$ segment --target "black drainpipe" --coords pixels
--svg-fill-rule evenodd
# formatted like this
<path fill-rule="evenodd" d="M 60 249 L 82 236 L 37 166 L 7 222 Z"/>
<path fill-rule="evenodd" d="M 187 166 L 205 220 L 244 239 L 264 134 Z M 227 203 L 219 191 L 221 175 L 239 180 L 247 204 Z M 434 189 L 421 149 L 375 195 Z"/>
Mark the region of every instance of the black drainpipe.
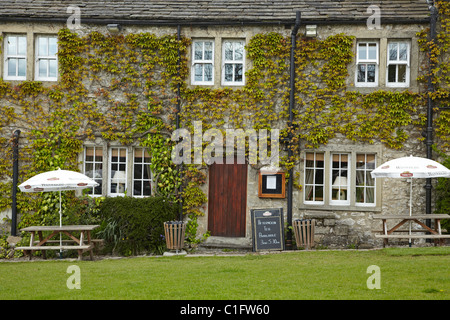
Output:
<path fill-rule="evenodd" d="M 16 228 L 17 224 L 17 201 L 16 197 L 17 189 L 18 178 L 18 174 L 19 168 L 18 170 L 19 148 L 19 137 L 21 132 L 20 130 L 16 130 L 13 135 L 13 140 L 12 144 L 13 148 L 13 172 L 12 195 L 12 210 L 11 233 L 12 236 L 17 236 Z"/>
<path fill-rule="evenodd" d="M 289 119 L 288 126 L 289 130 L 288 139 L 288 159 L 291 159 L 293 156 L 292 146 L 291 144 L 292 140 L 293 120 L 293 110 L 295 102 L 295 59 L 296 39 L 299 27 L 300 28 L 301 12 L 297 10 L 295 24 L 291 34 L 291 41 L 290 64 L 290 89 L 289 112 Z M 293 180 L 294 178 L 293 169 L 292 167 L 289 171 L 288 189 L 287 198 L 287 221 L 288 229 L 286 243 L 286 249 L 288 250 L 292 249 L 292 232 L 290 228 L 292 226 L 292 222 Z"/>
<path fill-rule="evenodd" d="M 181 91 L 180 82 L 178 82 L 177 87 L 177 102 L 176 123 L 176 129 L 180 129 L 180 123 L 181 101 Z M 182 186 L 181 184 L 178 191 L 179 197 L 180 195 L 179 210 L 179 221 L 183 221 L 183 200 L 181 196 L 182 192 Z M 177 77 L 181 76 L 180 75 L 181 53 L 181 52 L 178 46 L 178 51 L 177 72 Z M 177 25 L 177 41 L 179 42 L 181 39 L 181 25 Z M 180 175 L 182 174 L 183 164 L 178 165 L 178 170 Z"/>
<path fill-rule="evenodd" d="M 428 100 L 427 113 L 426 142 L 427 158 L 432 160 L 433 131 L 433 114 L 434 102 L 430 96 L 433 91 L 434 93 L 434 85 L 432 81 L 431 73 L 434 68 L 434 64 L 430 57 L 429 64 L 429 72 L 430 74 L 428 78 Z M 435 43 L 436 41 L 436 27 L 438 16 L 438 10 L 432 3 L 429 8 L 431 13 L 430 20 L 430 42 Z M 431 205 L 432 187 L 431 178 L 427 178 L 425 186 L 426 194 L 426 214 L 431 214 Z M 426 225 L 430 228 L 431 223 L 429 218 L 426 221 Z M 431 56 L 431 51 L 429 53 Z"/>

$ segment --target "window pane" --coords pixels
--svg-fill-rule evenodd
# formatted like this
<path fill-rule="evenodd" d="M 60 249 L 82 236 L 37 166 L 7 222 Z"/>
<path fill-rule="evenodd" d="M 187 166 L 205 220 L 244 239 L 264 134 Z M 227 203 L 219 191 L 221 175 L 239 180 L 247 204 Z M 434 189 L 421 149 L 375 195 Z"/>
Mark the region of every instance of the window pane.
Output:
<path fill-rule="evenodd" d="M 150 196 L 151 194 L 151 185 L 149 181 L 145 181 L 144 179 L 143 184 L 143 190 L 142 195 L 146 196 Z"/>
<path fill-rule="evenodd" d="M 27 48 L 26 47 L 26 37 L 21 37 L 23 36 L 19 37 L 18 38 L 18 54 L 21 55 L 26 55 Z"/>
<path fill-rule="evenodd" d="M 133 186 L 134 190 L 133 194 L 136 196 L 138 196 L 142 195 L 142 182 L 140 181 L 134 181 Z"/>
<path fill-rule="evenodd" d="M 54 37 L 50 37 L 48 41 L 48 48 L 50 57 L 51 56 L 55 56 L 57 53 L 57 39 Z"/>
<path fill-rule="evenodd" d="M 365 182 L 366 180 L 366 186 L 373 186 L 375 185 L 375 181 L 372 177 L 370 173 L 373 170 L 366 170 L 366 177 Z"/>
<path fill-rule="evenodd" d="M 39 56 L 48 56 L 48 45 L 47 41 L 48 39 L 44 37 L 40 37 L 39 39 L 38 37 L 38 52 Z"/>
<path fill-rule="evenodd" d="M 358 69 L 357 82 L 365 82 L 366 69 L 366 65 L 364 64 L 360 64 L 359 66 L 358 64 Z"/>
<path fill-rule="evenodd" d="M 243 56 L 244 48 L 242 43 L 238 42 L 236 42 L 235 45 L 235 53 L 234 60 L 242 61 L 243 60 Z"/>
<path fill-rule="evenodd" d="M 8 37 L 7 40 L 8 44 L 7 47 L 7 51 L 8 55 L 16 55 L 17 53 L 17 38 L 15 37 Z"/>
<path fill-rule="evenodd" d="M 26 59 L 18 59 L 18 76 L 23 77 L 27 76 L 26 75 Z"/>
<path fill-rule="evenodd" d="M 203 42 L 195 42 L 194 45 L 195 49 L 194 50 L 194 58 L 197 60 L 202 60 L 203 58 Z"/>
<path fill-rule="evenodd" d="M 242 64 L 236 64 L 235 67 L 235 81 L 238 82 L 242 82 L 243 80 L 243 68 Z"/>
<path fill-rule="evenodd" d="M 203 81 L 203 65 L 201 64 L 195 64 L 194 69 L 195 74 L 194 75 L 195 81 Z"/>
<path fill-rule="evenodd" d="M 305 191 L 305 201 L 314 201 L 313 186 L 311 185 L 306 185 L 304 189 Z"/>
<path fill-rule="evenodd" d="M 213 47 L 212 42 L 205 42 L 205 48 L 204 55 L 205 55 L 204 59 L 207 60 L 212 60 L 212 53 Z"/>
<path fill-rule="evenodd" d="M 225 59 L 228 60 L 233 60 L 233 46 L 231 42 L 226 42 L 224 43 L 225 49 Z"/>
<path fill-rule="evenodd" d="M 388 68 L 388 82 L 396 82 L 396 71 L 397 65 L 389 65 Z"/>
<path fill-rule="evenodd" d="M 233 80 L 233 65 L 231 64 L 225 64 L 225 81 L 230 82 L 234 81 Z"/>
<path fill-rule="evenodd" d="M 204 65 L 205 79 L 203 80 L 208 81 L 212 81 L 212 64 L 206 64 Z"/>
<path fill-rule="evenodd" d="M 374 43 L 373 43 L 369 44 L 369 46 L 368 59 L 372 60 L 376 60 L 377 58 L 377 45 Z"/>
<path fill-rule="evenodd" d="M 8 76 L 16 76 L 17 60 L 18 59 L 8 59 Z"/>
<path fill-rule="evenodd" d="M 38 62 L 39 66 L 39 77 L 47 77 L 48 60 L 41 60 Z"/>
<path fill-rule="evenodd" d="M 376 76 L 376 65 L 374 64 L 370 64 L 368 65 L 367 66 L 367 82 L 375 82 Z"/>
<path fill-rule="evenodd" d="M 398 65 L 398 82 L 403 83 L 407 82 L 406 81 L 406 65 L 402 64 L 403 65 Z"/>
<path fill-rule="evenodd" d="M 358 59 L 362 60 L 366 60 L 367 58 L 367 50 L 366 43 L 362 43 L 358 44 Z"/>
<path fill-rule="evenodd" d="M 57 64 L 56 60 L 49 60 L 49 77 L 52 77 L 56 78 L 57 76 Z"/>
<path fill-rule="evenodd" d="M 407 61 L 407 47 L 408 47 L 406 43 L 400 43 L 399 46 L 399 60 L 402 61 Z"/>
<path fill-rule="evenodd" d="M 397 43 L 390 43 L 389 46 L 389 60 L 394 61 L 398 60 L 397 59 L 398 45 Z"/>

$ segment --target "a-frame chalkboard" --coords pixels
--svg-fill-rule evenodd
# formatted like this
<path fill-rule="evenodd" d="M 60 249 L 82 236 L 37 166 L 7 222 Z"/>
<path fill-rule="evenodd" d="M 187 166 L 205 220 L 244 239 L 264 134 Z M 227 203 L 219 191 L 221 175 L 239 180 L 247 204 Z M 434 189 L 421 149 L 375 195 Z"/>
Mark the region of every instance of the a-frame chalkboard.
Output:
<path fill-rule="evenodd" d="M 282 208 L 272 208 L 270 209 L 255 209 L 251 210 L 252 232 L 252 237 L 253 251 L 278 250 L 285 250 L 284 231 L 283 212 Z"/>

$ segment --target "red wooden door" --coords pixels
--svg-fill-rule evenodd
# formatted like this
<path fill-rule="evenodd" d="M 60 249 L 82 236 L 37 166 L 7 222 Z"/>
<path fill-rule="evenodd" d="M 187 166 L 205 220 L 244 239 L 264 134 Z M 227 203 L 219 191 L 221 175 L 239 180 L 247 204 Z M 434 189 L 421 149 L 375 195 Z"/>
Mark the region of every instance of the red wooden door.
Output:
<path fill-rule="evenodd" d="M 247 164 L 236 164 L 236 160 L 234 164 L 211 164 L 209 171 L 209 185 L 208 208 L 208 228 L 212 236 L 237 237 L 245 237 L 246 216 L 247 180 Z"/>

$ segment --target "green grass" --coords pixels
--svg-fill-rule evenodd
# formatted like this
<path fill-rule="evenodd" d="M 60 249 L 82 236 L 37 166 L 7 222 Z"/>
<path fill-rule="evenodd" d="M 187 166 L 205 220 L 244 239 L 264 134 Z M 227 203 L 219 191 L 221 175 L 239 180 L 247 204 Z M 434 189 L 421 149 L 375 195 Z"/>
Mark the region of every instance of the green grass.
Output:
<path fill-rule="evenodd" d="M 389 249 L 370 251 L 299 251 L 264 255 L 193 257 L 142 257 L 112 260 L 86 261 L 68 261 L 62 260 L 11 262 L 0 262 L 0 299 L 189 299 L 331 299 L 421 299 L 450 300 L 450 247 L 438 247 L 436 248 L 417 248 Z M 81 290 L 67 288 L 66 282 L 70 275 L 66 269 L 71 265 L 78 265 L 81 273 Z M 372 264 L 380 267 L 381 289 L 368 289 L 366 284 L 369 276 L 366 269 Z"/>

